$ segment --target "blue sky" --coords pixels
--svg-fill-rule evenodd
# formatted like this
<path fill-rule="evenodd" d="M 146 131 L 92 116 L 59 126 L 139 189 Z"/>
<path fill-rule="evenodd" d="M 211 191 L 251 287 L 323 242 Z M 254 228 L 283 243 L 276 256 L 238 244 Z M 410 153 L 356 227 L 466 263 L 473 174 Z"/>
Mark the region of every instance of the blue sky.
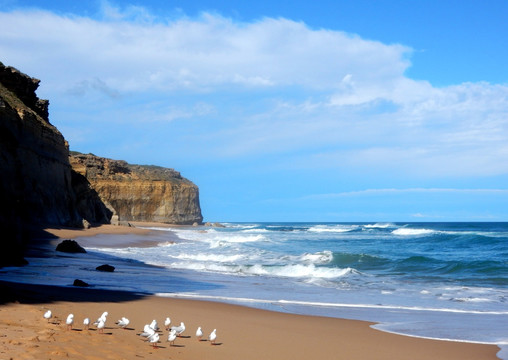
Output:
<path fill-rule="evenodd" d="M 70 149 L 140 164 L 152 164 L 174 168 L 199 186 L 204 221 L 507 221 L 508 209 L 508 28 L 505 24 L 508 1 L 294 1 L 290 2 L 196 1 L 30 1 L 0 0 L 0 61 L 42 80 L 38 96 L 50 100 L 50 119 L 70 142 Z"/>

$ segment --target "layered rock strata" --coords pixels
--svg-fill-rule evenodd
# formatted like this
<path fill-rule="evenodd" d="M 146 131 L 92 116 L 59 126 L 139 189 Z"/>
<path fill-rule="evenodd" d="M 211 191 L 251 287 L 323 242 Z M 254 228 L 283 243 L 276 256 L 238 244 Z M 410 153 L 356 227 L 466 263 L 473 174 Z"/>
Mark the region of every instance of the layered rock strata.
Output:
<path fill-rule="evenodd" d="M 68 159 L 68 145 L 60 132 L 49 123 L 47 111 L 48 101 L 39 99 L 35 94 L 39 81 L 21 73 L 12 67 L 7 67 L 0 62 L 0 224 L 2 239 L 0 243 L 0 264 L 18 263 L 28 227 L 33 224 L 75 225 L 79 223 L 80 217 L 74 206 L 75 197 L 71 184 L 71 169 Z"/>
<path fill-rule="evenodd" d="M 64 226 L 81 227 L 85 224 L 95 224 L 110 223 L 110 219 L 157 221 L 184 224 L 202 221 L 197 187 L 174 170 L 161 168 L 130 165 L 124 162 L 85 156 L 72 160 L 77 171 L 73 170 L 69 161 L 69 146 L 61 133 L 49 122 L 48 111 L 49 101 L 39 99 L 35 93 L 40 81 L 0 62 L 0 240 L 0 266 L 23 264 L 23 248 L 30 235 L 29 230 L 40 229 L 46 226 Z"/>
<path fill-rule="evenodd" d="M 79 174 L 85 177 L 109 209 L 114 212 L 113 219 L 117 216 L 119 221 L 150 221 L 177 224 L 186 224 L 201 223 L 203 219 L 199 202 L 199 191 L 198 187 L 175 170 L 156 166 L 133 165 L 123 161 L 104 158 L 89 154 L 73 154 L 70 159 L 73 169 Z"/>

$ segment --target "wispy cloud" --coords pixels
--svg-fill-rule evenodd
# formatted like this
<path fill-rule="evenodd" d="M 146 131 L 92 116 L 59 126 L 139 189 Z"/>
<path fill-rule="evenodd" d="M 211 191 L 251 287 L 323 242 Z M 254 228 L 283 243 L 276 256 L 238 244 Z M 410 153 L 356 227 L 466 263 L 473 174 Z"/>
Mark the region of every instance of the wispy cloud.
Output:
<path fill-rule="evenodd" d="M 369 189 L 336 193 L 320 194 L 309 195 L 302 198 L 303 199 L 312 199 L 316 200 L 323 199 L 329 199 L 347 197 L 362 197 L 385 196 L 415 194 L 455 194 L 472 195 L 470 194 L 479 195 L 497 195 L 508 196 L 508 189 L 465 189 L 443 188 L 410 188 L 406 189 L 386 188 L 384 189 Z"/>
<path fill-rule="evenodd" d="M 20 10 L 0 13 L 0 53 L 4 62 L 42 79 L 40 95 L 51 99 L 53 120 L 67 128 L 74 126 L 71 119 L 63 115 L 69 107 L 84 118 L 94 103 L 93 126 L 102 131 L 112 115 L 123 122 L 123 141 L 130 144 L 138 140 L 139 128 L 131 129 L 138 123 L 186 119 L 193 124 L 192 131 L 199 134 L 180 143 L 158 144 L 157 153 L 169 152 L 170 146 L 177 146 L 190 157 L 217 161 L 247 157 L 264 157 L 269 167 L 276 158 L 277 166 L 302 169 L 320 168 L 376 171 L 392 171 L 397 174 L 443 177 L 464 176 L 490 176 L 508 173 L 508 88 L 507 84 L 467 83 L 438 88 L 425 81 L 410 79 L 405 75 L 410 63 L 411 48 L 400 44 L 384 44 L 340 31 L 311 28 L 304 23 L 282 18 L 266 18 L 242 23 L 213 13 L 204 13 L 192 19 L 183 14 L 166 19 L 139 6 L 117 7 L 103 0 L 96 18 L 73 15 L 63 15 L 40 10 Z M 147 137 L 159 138 L 160 128 L 144 128 Z M 77 101 L 75 95 L 94 97 L 88 101 Z M 147 146 L 147 156 L 153 156 L 155 150 Z"/>

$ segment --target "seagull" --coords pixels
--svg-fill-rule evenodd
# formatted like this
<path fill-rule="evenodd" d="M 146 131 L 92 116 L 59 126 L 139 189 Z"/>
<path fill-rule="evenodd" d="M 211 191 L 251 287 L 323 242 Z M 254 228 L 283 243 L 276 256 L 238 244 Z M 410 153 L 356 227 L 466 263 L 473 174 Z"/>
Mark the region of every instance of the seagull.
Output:
<path fill-rule="evenodd" d="M 202 327 L 198 327 L 197 331 L 196 332 L 196 336 L 199 342 L 200 340 L 201 342 L 201 338 L 203 337 L 203 332 L 201 328 Z"/>
<path fill-rule="evenodd" d="M 107 318 L 108 314 L 107 310 L 106 312 L 103 313 L 94 323 L 94 325 L 98 325 L 101 321 L 105 323 L 106 323 Z"/>
<path fill-rule="evenodd" d="M 170 346 L 173 346 L 176 338 L 177 337 L 176 332 L 175 330 L 171 330 L 169 334 L 168 339 L 167 341 L 170 342 Z"/>
<path fill-rule="evenodd" d="M 157 321 L 155 319 L 151 322 L 150 326 L 154 331 L 158 331 L 159 329 Z"/>
<path fill-rule="evenodd" d="M 156 349 L 157 347 L 157 343 L 159 340 L 159 335 L 158 333 L 154 333 L 153 335 L 149 337 L 149 342 L 153 344 L 153 348 Z"/>
<path fill-rule="evenodd" d="M 143 332 L 139 334 L 140 336 L 148 338 L 154 335 L 155 334 L 155 330 L 154 330 L 149 326 L 151 325 L 146 324 L 144 327 L 144 328 Z"/>
<path fill-rule="evenodd" d="M 89 328 L 90 320 L 89 318 L 85 318 L 83 321 L 83 325 L 84 325 L 86 330 L 90 329 Z"/>
<path fill-rule="evenodd" d="M 101 319 L 99 319 L 99 321 L 97 325 L 98 332 L 102 334 L 104 333 L 105 322 Z"/>
<path fill-rule="evenodd" d="M 47 318 L 48 324 L 52 316 L 52 314 L 51 310 L 47 310 L 44 314 L 43 316 L 46 320 Z"/>
<path fill-rule="evenodd" d="M 107 322 L 106 321 L 108 315 L 108 313 L 106 310 L 100 317 L 101 318 L 98 318 L 103 320 L 103 322 Z"/>
<path fill-rule="evenodd" d="M 120 326 L 121 328 L 125 329 L 130 322 L 128 318 L 123 317 L 119 320 L 118 320 L 116 324 Z"/>
<path fill-rule="evenodd" d="M 169 327 L 171 323 L 171 321 L 170 317 L 168 317 L 165 319 L 164 326 L 165 324 L 165 329 L 168 330 L 169 330 Z"/>
<path fill-rule="evenodd" d="M 175 330 L 177 336 L 179 337 L 185 330 L 185 326 L 183 322 L 181 322 L 180 326 L 175 326 L 171 327 L 171 330 Z"/>
<path fill-rule="evenodd" d="M 71 330 L 72 328 L 73 323 L 74 319 L 74 315 L 73 314 L 69 314 L 66 320 L 67 328 L 67 330 Z"/>
<path fill-rule="evenodd" d="M 209 338 L 209 340 L 211 345 L 215 344 L 216 337 L 217 337 L 216 333 L 216 329 L 215 329 L 210 333 Z"/>

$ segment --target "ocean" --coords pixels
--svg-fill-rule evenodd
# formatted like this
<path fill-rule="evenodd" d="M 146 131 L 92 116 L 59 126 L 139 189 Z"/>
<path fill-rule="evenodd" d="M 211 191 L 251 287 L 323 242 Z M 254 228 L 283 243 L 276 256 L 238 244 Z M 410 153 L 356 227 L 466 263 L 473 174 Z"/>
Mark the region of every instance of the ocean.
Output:
<path fill-rule="evenodd" d="M 224 223 L 225 227 L 204 227 L 152 228 L 150 235 L 97 235 L 93 243 L 105 243 L 117 236 L 129 236 L 136 240 L 150 239 L 159 241 L 155 247 L 86 247 L 87 254 L 64 254 L 49 251 L 50 257 L 38 257 L 36 252 L 27 258 L 31 265 L 25 267 L 0 269 L 0 279 L 22 282 L 70 286 L 76 277 L 100 288 L 144 292 L 165 296 L 211 300 L 285 312 L 373 321 L 379 330 L 420 337 L 497 344 L 502 347 L 500 358 L 508 359 L 508 223 Z M 114 274 L 95 272 L 95 267 L 105 263 L 116 266 Z"/>

